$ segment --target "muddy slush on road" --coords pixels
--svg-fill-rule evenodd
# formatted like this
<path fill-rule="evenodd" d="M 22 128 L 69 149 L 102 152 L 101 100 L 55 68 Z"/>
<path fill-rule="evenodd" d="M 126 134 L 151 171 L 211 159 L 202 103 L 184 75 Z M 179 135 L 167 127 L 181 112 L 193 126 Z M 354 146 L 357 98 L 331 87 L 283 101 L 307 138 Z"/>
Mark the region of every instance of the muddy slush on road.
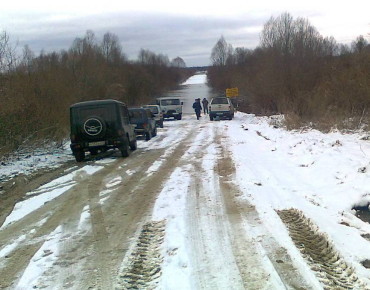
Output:
<path fill-rule="evenodd" d="M 118 149 L 107 155 L 94 157 L 79 165 L 69 162 L 58 169 L 37 174 L 31 179 L 16 182 L 17 186 L 8 186 L 0 198 L 8 201 L 2 204 L 2 216 L 0 232 L 0 289 L 369 289 L 369 273 L 358 263 L 362 257 L 350 245 L 337 242 L 345 235 L 353 237 L 358 236 L 357 245 L 365 252 L 370 252 L 370 242 L 359 238 L 369 229 L 346 211 L 331 210 L 323 196 L 305 194 L 311 190 L 305 179 L 309 169 L 300 165 L 303 159 L 289 159 L 299 145 L 283 151 L 278 135 L 273 136 L 274 129 L 263 119 L 237 112 L 234 120 L 211 121 L 204 115 L 198 122 L 190 109 L 194 97 L 210 97 L 210 91 L 197 75 L 194 83 L 181 88 L 184 104 L 183 120 L 167 120 L 162 128 L 158 128 L 158 135 L 149 141 L 138 141 L 138 148 L 127 158 L 122 158 Z M 332 146 L 313 147 L 313 158 L 323 150 L 334 150 Z M 332 218 L 330 224 L 322 222 L 329 212 Z M 283 153 L 278 159 L 275 154 L 278 149 Z M 271 160 L 281 166 L 271 167 Z M 297 186 L 304 186 L 302 193 Z M 293 144 L 301 144 L 295 138 Z"/>

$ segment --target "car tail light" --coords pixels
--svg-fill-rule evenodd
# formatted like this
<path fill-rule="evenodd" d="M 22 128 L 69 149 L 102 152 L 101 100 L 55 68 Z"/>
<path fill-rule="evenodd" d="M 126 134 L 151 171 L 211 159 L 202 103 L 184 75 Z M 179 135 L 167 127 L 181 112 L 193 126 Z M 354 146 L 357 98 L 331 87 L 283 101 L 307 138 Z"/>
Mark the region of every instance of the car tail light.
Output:
<path fill-rule="evenodd" d="M 143 127 L 146 128 L 147 127 L 147 123 L 143 123 Z"/>
<path fill-rule="evenodd" d="M 123 130 L 119 129 L 117 132 L 118 136 L 122 136 L 124 134 Z"/>

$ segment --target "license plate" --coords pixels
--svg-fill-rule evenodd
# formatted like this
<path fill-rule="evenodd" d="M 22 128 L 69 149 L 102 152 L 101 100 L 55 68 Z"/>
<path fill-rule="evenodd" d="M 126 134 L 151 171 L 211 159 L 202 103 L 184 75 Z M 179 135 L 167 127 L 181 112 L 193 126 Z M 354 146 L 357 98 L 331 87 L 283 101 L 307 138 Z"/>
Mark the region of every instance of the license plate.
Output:
<path fill-rule="evenodd" d="M 223 113 L 216 113 L 216 115 L 223 115 Z"/>
<path fill-rule="evenodd" d="M 95 142 L 89 142 L 89 146 L 101 146 L 105 145 L 105 141 L 99 141 Z"/>

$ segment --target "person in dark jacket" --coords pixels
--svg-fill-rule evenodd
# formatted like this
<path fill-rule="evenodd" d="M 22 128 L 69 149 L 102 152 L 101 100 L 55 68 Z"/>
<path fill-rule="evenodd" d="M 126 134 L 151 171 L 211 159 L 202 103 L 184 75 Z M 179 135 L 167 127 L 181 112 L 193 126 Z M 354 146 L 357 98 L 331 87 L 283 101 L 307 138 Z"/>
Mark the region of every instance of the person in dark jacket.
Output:
<path fill-rule="evenodd" d="M 201 111 L 202 109 L 200 101 L 200 98 L 199 98 L 194 100 L 196 101 L 192 104 L 194 105 L 192 106 L 195 111 L 197 118 L 198 121 L 201 115 Z"/>
<path fill-rule="evenodd" d="M 202 102 L 203 106 L 203 110 L 204 114 L 208 114 L 208 105 L 209 103 L 207 99 L 205 98 L 203 98 Z"/>

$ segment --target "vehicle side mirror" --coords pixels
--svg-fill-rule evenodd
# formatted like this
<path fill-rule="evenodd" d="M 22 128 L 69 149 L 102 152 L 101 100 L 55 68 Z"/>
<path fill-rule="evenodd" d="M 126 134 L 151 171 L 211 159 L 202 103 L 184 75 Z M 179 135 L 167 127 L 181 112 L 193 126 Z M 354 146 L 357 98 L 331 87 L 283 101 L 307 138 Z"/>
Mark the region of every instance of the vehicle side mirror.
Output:
<path fill-rule="evenodd" d="M 181 102 L 181 105 L 183 105 L 183 102 Z"/>

